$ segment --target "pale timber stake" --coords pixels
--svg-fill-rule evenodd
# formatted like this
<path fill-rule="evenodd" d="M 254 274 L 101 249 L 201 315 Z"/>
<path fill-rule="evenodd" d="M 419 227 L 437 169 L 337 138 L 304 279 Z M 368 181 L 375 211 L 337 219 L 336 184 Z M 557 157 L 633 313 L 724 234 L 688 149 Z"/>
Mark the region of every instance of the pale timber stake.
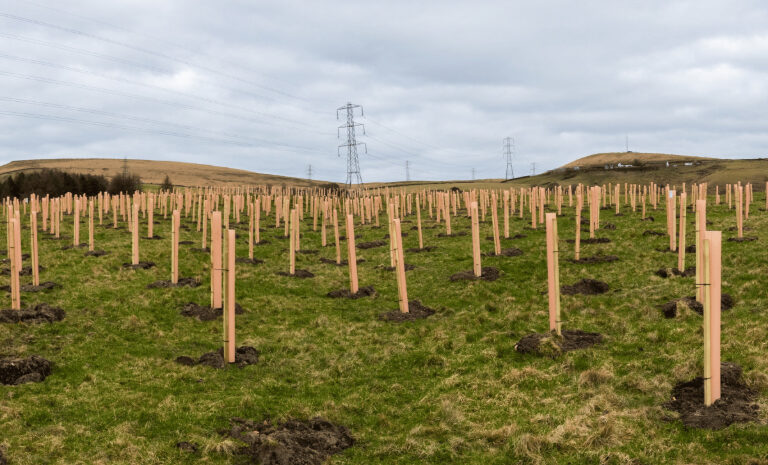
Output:
<path fill-rule="evenodd" d="M 346 218 L 346 231 L 347 237 L 348 259 L 348 264 L 350 283 L 350 293 L 354 295 L 358 292 L 359 288 L 358 283 L 357 264 L 355 242 L 354 219 L 353 215 L 349 214 Z"/>
<path fill-rule="evenodd" d="M 559 253 L 556 215 L 553 213 L 547 213 L 545 218 L 546 224 L 546 240 L 547 256 L 548 278 L 548 294 L 550 331 L 555 331 L 558 336 L 562 336 L 561 325 L 561 317 L 558 252 Z"/>
<path fill-rule="evenodd" d="M 235 305 L 236 301 L 235 294 L 235 248 L 236 234 L 234 229 L 228 229 L 224 238 L 224 251 L 226 258 L 226 265 L 223 269 L 224 280 L 226 287 L 224 294 L 223 319 L 223 331 L 224 341 L 223 352 L 226 363 L 235 363 Z"/>
<path fill-rule="evenodd" d="M 480 253 L 479 227 L 478 206 L 477 202 L 471 202 L 472 242 L 473 266 L 473 270 L 475 277 L 479 278 L 482 274 L 481 258 Z"/>
<path fill-rule="evenodd" d="M 402 313 L 409 313 L 409 306 L 406 279 L 404 265 L 404 257 L 402 243 L 402 238 L 400 220 L 395 218 L 393 228 L 394 232 L 393 240 L 396 245 L 396 270 L 399 295 L 399 308 Z"/>
<path fill-rule="evenodd" d="M 180 210 L 174 209 L 172 215 L 172 225 L 171 234 L 172 248 L 171 271 L 171 282 L 177 285 L 179 276 L 178 267 L 179 236 Z"/>
<path fill-rule="evenodd" d="M 703 244 L 704 254 L 703 262 L 704 268 L 703 276 L 705 281 L 701 287 L 704 289 L 703 318 L 704 350 L 704 383 L 705 405 L 709 406 L 721 396 L 720 350 L 721 334 L 721 257 L 722 232 L 718 231 L 707 231 L 704 236 Z"/>

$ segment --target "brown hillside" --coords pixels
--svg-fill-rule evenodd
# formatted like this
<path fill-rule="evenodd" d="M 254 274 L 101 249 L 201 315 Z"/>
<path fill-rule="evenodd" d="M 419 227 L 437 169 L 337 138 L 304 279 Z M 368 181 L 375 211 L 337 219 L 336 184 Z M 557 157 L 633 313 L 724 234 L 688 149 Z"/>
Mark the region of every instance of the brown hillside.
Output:
<path fill-rule="evenodd" d="M 182 162 L 139 160 L 129 159 L 127 162 L 129 171 L 140 175 L 144 183 L 160 184 L 167 174 L 175 185 L 187 186 L 208 185 L 248 185 L 265 184 L 269 185 L 284 184 L 295 186 L 312 186 L 325 183 L 321 181 L 311 181 L 304 179 L 265 174 L 242 170 L 215 166 Z M 0 167 L 0 177 L 24 171 L 32 171 L 46 168 L 57 169 L 75 173 L 103 175 L 109 178 L 122 171 L 124 160 L 118 159 L 89 158 L 91 159 L 47 159 L 14 161 Z"/>
<path fill-rule="evenodd" d="M 580 158 L 562 166 L 562 168 L 585 167 L 601 167 L 607 164 L 634 164 L 635 160 L 639 160 L 643 163 L 659 163 L 668 161 L 673 162 L 715 160 L 715 158 L 694 156 L 689 156 L 669 154 L 653 153 L 625 152 L 615 152 L 611 153 L 599 153 Z"/>

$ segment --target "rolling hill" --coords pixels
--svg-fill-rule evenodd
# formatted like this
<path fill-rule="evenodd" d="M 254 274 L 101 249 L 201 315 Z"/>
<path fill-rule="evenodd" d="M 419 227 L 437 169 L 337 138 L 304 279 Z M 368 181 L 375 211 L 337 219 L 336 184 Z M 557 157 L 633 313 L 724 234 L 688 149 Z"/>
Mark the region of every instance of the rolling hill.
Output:
<path fill-rule="evenodd" d="M 322 181 L 311 181 L 305 179 L 258 173 L 244 170 L 208 165 L 181 162 L 128 159 L 127 162 L 129 171 L 140 175 L 144 183 L 161 184 L 167 174 L 174 184 L 182 186 L 235 185 L 255 185 L 259 184 L 274 185 L 286 184 L 294 186 L 307 187 L 326 184 Z M 109 178 L 123 169 L 124 159 L 84 158 L 82 159 L 46 159 L 13 161 L 0 167 L 0 178 L 14 173 L 51 168 L 71 172 L 98 175 L 103 175 Z"/>
<path fill-rule="evenodd" d="M 679 163 L 712 160 L 717 160 L 716 158 L 695 156 L 655 153 L 627 152 L 609 152 L 594 154 L 580 158 L 564 165 L 560 168 L 591 167 L 603 167 L 608 164 L 618 165 L 617 164 L 627 165 L 638 164 L 635 162 L 646 163 L 663 163 L 668 161 L 671 163 Z"/>

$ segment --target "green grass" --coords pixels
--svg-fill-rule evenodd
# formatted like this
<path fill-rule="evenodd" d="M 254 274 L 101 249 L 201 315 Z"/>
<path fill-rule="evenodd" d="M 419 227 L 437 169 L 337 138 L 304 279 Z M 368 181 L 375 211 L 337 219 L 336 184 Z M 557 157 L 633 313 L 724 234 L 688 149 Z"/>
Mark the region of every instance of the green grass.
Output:
<path fill-rule="evenodd" d="M 513 346 L 523 335 L 548 329 L 544 232 L 527 230 L 531 220 L 511 220 L 511 235 L 522 233 L 528 237 L 502 242 L 524 250 L 523 257 L 483 259 L 504 272 L 497 282 L 448 282 L 450 274 L 471 268 L 471 237 L 437 238 L 444 228 L 424 230 L 425 244 L 439 246 L 435 252 L 405 255 L 417 269 L 407 272 L 409 297 L 438 310 L 429 320 L 400 324 L 381 322 L 378 313 L 398 308 L 395 274 L 376 267 L 389 264 L 388 247 L 358 251 L 360 285 L 375 285 L 377 297 L 342 301 L 325 297 L 326 292 L 348 286 L 347 269 L 319 263 L 318 257 L 336 257 L 332 245 L 316 255 L 299 255 L 297 267 L 311 270 L 318 276 L 303 281 L 274 275 L 288 267 L 287 243 L 270 215 L 262 235 L 270 244 L 255 247 L 255 256 L 266 261 L 259 266 L 237 265 L 237 300 L 248 312 L 237 317 L 238 345 L 253 345 L 263 354 L 256 367 L 217 369 L 181 366 L 172 361 L 179 355 L 198 356 L 219 346 L 221 321 L 201 322 L 178 315 L 185 302 L 209 303 L 209 256 L 189 249 L 200 245 L 193 223 L 180 239 L 196 241 L 194 246 L 181 246 L 181 276 L 199 277 L 204 285 L 195 289 L 145 289 L 149 282 L 170 277 L 169 222 L 156 215 L 155 233 L 166 239 L 141 242 L 141 259 L 155 261 L 159 267 L 145 271 L 124 270 L 120 265 L 130 260 L 130 234 L 97 226 L 96 245 L 112 253 L 104 257 L 83 257 L 83 250 L 59 250 L 71 241 L 40 240 L 41 281 L 54 280 L 64 287 L 41 294 L 22 294 L 24 305 L 47 301 L 68 311 L 62 323 L 38 325 L 0 325 L 0 355 L 41 355 L 55 362 L 53 374 L 40 384 L 0 387 L 0 442 L 11 464 L 232 464 L 233 442 L 217 434 L 235 416 L 258 420 L 321 416 L 349 427 L 358 444 L 330 460 L 336 464 L 410 464 L 433 463 L 492 464 L 548 464 L 767 463 L 768 373 L 765 276 L 768 257 L 768 216 L 757 209 L 763 198 L 760 194 L 746 223 L 760 239 L 752 243 L 723 243 L 723 291 L 734 295 L 737 305 L 723 315 L 723 359 L 743 365 L 748 383 L 759 391 L 760 423 L 731 426 L 721 431 L 688 430 L 662 407 L 675 383 L 701 373 L 701 317 L 688 310 L 673 320 L 664 319 L 657 307 L 668 300 L 694 293 L 693 278 L 658 279 L 652 271 L 677 265 L 677 255 L 655 251 L 669 243 L 666 237 L 642 236 L 644 229 L 664 230 L 665 212 L 648 208 L 656 222 L 639 222 L 640 213 L 602 211 L 601 224 L 614 223 L 616 231 L 600 230 L 597 235 L 612 238 L 612 244 L 582 245 L 582 256 L 601 252 L 620 256 L 620 262 L 595 265 L 571 265 L 572 245 L 562 242 L 561 281 L 565 285 L 587 276 L 608 282 L 612 289 L 603 296 L 563 296 L 564 327 L 602 332 L 607 338 L 602 345 L 553 359 L 517 354 Z M 710 230 L 724 229 L 724 237 L 734 237 L 735 211 L 709 205 Z M 302 249 L 322 249 L 310 218 L 303 225 Z M 359 242 L 381 239 L 388 230 L 358 226 Z M 572 209 L 558 222 L 562 240 L 573 237 Z M 410 215 L 403 227 L 405 248 L 418 246 Z M 481 225 L 482 250 L 491 251 L 490 214 Z M 200 443 L 202 453 L 194 455 L 176 450 L 178 440 Z M 247 228 L 239 230 L 238 256 L 247 256 Z M 469 229 L 469 221 L 462 215 L 451 220 L 454 231 Z M 71 235 L 71 216 L 66 216 L 61 234 Z M 426 227 L 435 223 L 422 211 Z M 29 230 L 23 232 L 27 252 Z M 87 241 L 86 222 L 81 237 Z"/>

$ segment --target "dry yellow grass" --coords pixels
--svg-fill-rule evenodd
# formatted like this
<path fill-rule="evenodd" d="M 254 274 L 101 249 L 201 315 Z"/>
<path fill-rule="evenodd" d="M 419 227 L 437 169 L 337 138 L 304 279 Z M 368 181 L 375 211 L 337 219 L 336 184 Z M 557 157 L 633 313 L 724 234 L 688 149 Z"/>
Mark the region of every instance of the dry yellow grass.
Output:
<path fill-rule="evenodd" d="M 216 166 L 181 162 L 142 160 L 129 159 L 127 163 L 130 171 L 139 175 L 146 184 L 161 184 L 167 174 L 174 184 L 183 186 L 212 185 L 253 185 L 257 184 L 303 186 L 313 186 L 323 184 L 323 181 L 311 181 L 304 179 L 265 174 L 242 170 Z M 98 175 L 103 175 L 109 178 L 122 171 L 124 161 L 120 159 L 85 158 L 81 159 L 47 159 L 14 161 L 0 167 L 0 177 L 25 171 L 32 171 L 46 168 L 63 170 L 68 172 Z"/>

